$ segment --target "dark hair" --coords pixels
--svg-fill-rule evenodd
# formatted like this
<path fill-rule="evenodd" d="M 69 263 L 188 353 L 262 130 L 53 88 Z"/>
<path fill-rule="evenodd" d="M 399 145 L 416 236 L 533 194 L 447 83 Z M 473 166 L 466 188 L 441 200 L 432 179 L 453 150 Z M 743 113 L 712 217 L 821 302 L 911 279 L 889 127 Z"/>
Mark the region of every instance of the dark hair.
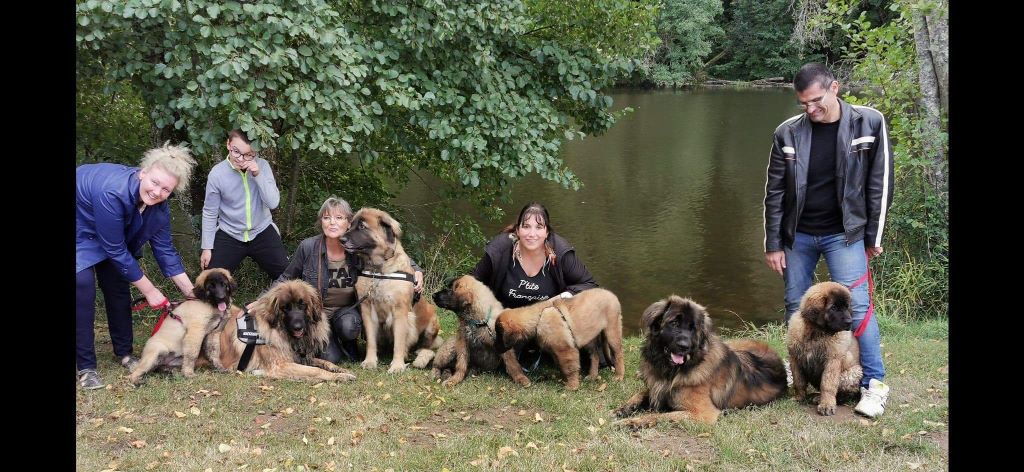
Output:
<path fill-rule="evenodd" d="M 549 213 L 543 205 L 537 202 L 531 202 L 522 208 L 515 223 L 505 227 L 502 231 L 508 233 L 513 233 L 523 224 L 525 220 L 532 216 L 536 216 L 540 223 L 544 224 L 547 228 L 549 236 L 555 231 L 550 223 Z"/>
<path fill-rule="evenodd" d="M 238 138 L 242 140 L 246 144 L 251 144 L 251 143 L 245 132 L 237 128 L 230 131 L 228 135 L 228 141 L 234 138 Z"/>
<path fill-rule="evenodd" d="M 815 83 L 826 89 L 836 80 L 834 75 L 828 67 L 820 63 L 808 63 L 802 66 L 794 78 L 793 84 L 796 92 L 802 92 Z"/>

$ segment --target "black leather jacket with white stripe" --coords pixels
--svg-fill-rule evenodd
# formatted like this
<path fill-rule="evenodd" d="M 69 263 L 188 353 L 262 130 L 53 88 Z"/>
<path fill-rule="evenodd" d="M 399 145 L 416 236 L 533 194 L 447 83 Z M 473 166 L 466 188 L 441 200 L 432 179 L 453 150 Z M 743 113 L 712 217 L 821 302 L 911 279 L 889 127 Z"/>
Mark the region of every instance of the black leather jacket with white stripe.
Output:
<path fill-rule="evenodd" d="M 837 139 L 836 187 L 847 244 L 863 239 L 866 247 L 881 247 L 886 215 L 893 198 L 893 157 L 884 116 L 871 107 L 852 105 L 840 100 L 841 116 Z M 811 123 L 804 112 L 779 124 L 775 131 L 769 159 L 764 206 L 765 252 L 779 251 L 786 247 L 792 247 L 797 227 L 805 202 L 811 137 Z"/>

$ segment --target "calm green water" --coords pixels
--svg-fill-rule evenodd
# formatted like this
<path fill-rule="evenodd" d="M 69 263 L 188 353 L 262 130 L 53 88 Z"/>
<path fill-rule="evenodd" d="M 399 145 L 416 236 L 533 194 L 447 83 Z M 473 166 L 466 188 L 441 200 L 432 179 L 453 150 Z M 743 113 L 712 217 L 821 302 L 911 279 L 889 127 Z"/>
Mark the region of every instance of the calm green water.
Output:
<path fill-rule="evenodd" d="M 578 193 L 531 176 L 515 186 L 513 204 L 505 208 L 509 222 L 481 221 L 486 234 L 493 234 L 514 219 L 522 205 L 532 200 L 543 202 L 549 210 L 553 227 L 569 240 L 601 286 L 614 292 L 622 302 L 625 332 L 638 334 L 640 315 L 648 305 L 672 293 L 691 298 L 707 307 L 717 327 L 735 327 L 747 322 L 757 325 L 782 319 L 783 279 L 769 270 L 763 260 L 763 201 L 766 169 L 772 134 L 779 122 L 798 113 L 791 90 L 621 91 L 614 94 L 615 108 L 630 106 L 636 111 L 618 123 L 606 135 L 568 142 L 563 146 L 563 159 L 585 184 Z M 396 201 L 426 215 L 430 208 L 420 203 L 436 200 L 432 191 L 415 178 Z"/>

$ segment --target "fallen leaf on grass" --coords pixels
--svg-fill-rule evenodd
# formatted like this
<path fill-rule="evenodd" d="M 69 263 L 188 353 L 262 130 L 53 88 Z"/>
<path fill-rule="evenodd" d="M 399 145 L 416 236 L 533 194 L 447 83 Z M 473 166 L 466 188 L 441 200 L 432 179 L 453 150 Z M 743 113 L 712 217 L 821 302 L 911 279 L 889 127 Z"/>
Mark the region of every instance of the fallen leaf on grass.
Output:
<path fill-rule="evenodd" d="M 534 418 L 534 422 L 542 422 L 544 421 L 542 417 L 539 413 L 536 413 Z"/>
<path fill-rule="evenodd" d="M 117 430 L 127 433 L 132 433 L 134 430 L 131 428 L 121 426 L 117 428 L 119 429 Z"/>
<path fill-rule="evenodd" d="M 512 448 L 507 446 L 502 446 L 499 450 L 496 457 L 500 460 L 510 455 L 519 456 L 518 452 Z"/>
<path fill-rule="evenodd" d="M 193 407 L 190 408 L 190 412 L 194 415 L 198 416 L 201 414 L 201 410 L 198 408 L 193 406 Z"/>
<path fill-rule="evenodd" d="M 597 389 L 598 392 L 602 392 L 606 390 L 607 386 L 607 383 L 605 382 L 606 383 L 602 383 Z"/>
<path fill-rule="evenodd" d="M 335 443 L 335 436 L 334 438 L 333 436 L 328 439 L 327 444 L 329 446 L 333 446 Z"/>
<path fill-rule="evenodd" d="M 178 418 L 185 418 L 187 415 L 185 413 L 178 411 L 174 411 L 174 416 L 176 416 Z"/>
<path fill-rule="evenodd" d="M 138 449 L 145 448 L 147 445 L 146 441 L 142 440 L 136 440 L 130 442 L 131 447 Z"/>
<path fill-rule="evenodd" d="M 219 452 L 224 453 L 229 452 L 232 448 L 228 444 L 221 443 L 218 447 Z"/>

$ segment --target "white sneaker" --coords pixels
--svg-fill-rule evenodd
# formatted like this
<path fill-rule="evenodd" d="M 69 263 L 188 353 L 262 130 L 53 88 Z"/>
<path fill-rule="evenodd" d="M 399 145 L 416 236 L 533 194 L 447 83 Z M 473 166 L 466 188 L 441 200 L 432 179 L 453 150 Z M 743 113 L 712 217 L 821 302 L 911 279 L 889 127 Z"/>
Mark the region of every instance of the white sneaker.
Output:
<path fill-rule="evenodd" d="M 855 412 L 871 418 L 875 418 L 884 412 L 884 407 L 888 397 L 890 389 L 889 386 L 875 379 L 870 379 L 868 388 L 861 387 L 861 398 L 855 408 Z"/>
<path fill-rule="evenodd" d="M 789 361 L 784 359 L 783 361 L 786 374 L 787 387 L 791 387 L 793 384 L 793 377 L 791 367 Z"/>

